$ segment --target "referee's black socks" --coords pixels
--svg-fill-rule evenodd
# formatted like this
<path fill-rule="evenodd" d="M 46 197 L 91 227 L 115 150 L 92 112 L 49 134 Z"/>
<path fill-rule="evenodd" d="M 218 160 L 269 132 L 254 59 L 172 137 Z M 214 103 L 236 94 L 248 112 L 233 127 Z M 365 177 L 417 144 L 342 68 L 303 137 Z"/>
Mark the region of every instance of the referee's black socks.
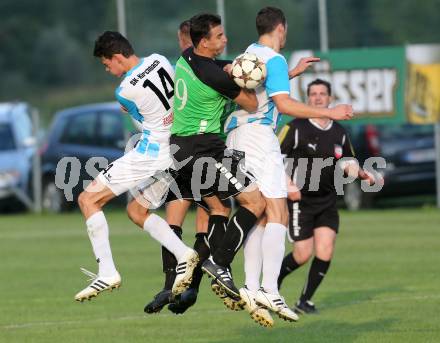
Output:
<path fill-rule="evenodd" d="M 164 289 L 171 290 L 176 276 L 176 272 L 175 270 L 177 263 L 177 261 L 175 257 L 169 250 L 162 246 L 161 248 L 162 256 L 163 271 L 165 274 L 165 280 Z M 182 231 L 181 227 L 174 225 L 170 225 L 171 228 L 176 235 L 182 240 Z"/>
<path fill-rule="evenodd" d="M 214 262 L 224 267 L 230 266 L 237 252 L 244 242 L 249 232 L 256 223 L 258 218 L 249 210 L 240 206 L 229 221 L 226 232 L 220 245 L 217 250 L 212 253 Z"/>
<path fill-rule="evenodd" d="M 309 271 L 308 278 L 300 298 L 300 301 L 303 302 L 310 300 L 321 283 L 330 265 L 331 261 L 325 261 L 318 258 L 314 257 Z"/>
<path fill-rule="evenodd" d="M 292 272 L 302 266 L 298 264 L 294 258 L 292 252 L 289 252 L 284 258 L 281 266 L 280 273 L 278 279 L 278 289 L 280 289 L 282 283 L 285 277 Z"/>

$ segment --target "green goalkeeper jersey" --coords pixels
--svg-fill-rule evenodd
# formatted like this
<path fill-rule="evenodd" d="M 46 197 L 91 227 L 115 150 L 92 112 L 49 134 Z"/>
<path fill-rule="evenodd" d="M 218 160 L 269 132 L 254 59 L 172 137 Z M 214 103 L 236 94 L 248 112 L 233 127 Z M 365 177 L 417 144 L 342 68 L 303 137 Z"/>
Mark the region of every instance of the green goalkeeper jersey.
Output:
<path fill-rule="evenodd" d="M 223 66 L 230 61 L 219 61 L 194 54 L 192 48 L 184 52 L 177 62 L 176 67 L 174 93 L 174 102 L 173 106 L 174 118 L 171 133 L 178 136 L 188 136 L 200 134 L 211 133 L 221 134 L 224 131 L 222 125 L 230 109 L 224 107 L 228 103 L 228 99 L 233 99 L 237 97 L 241 90 L 231 79 L 227 73 L 223 71 Z"/>

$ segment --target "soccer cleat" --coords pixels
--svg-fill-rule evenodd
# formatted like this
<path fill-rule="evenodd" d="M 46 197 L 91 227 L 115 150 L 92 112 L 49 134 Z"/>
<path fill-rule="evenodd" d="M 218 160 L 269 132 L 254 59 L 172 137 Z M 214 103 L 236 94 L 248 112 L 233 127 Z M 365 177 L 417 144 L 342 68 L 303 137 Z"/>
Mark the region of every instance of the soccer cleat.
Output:
<path fill-rule="evenodd" d="M 268 310 L 257 305 L 255 301 L 255 292 L 251 291 L 245 287 L 240 289 L 241 300 L 245 302 L 245 308 L 249 313 L 252 319 L 260 325 L 266 327 L 273 327 L 274 323 L 273 319 Z"/>
<path fill-rule="evenodd" d="M 197 300 L 198 290 L 194 288 L 189 288 L 181 294 L 174 299 L 176 300 L 168 305 L 168 310 L 176 314 L 182 314 L 190 307 L 195 304 L 196 300 Z"/>
<path fill-rule="evenodd" d="M 318 313 L 318 311 L 315 306 L 314 303 L 309 300 L 304 301 L 298 300 L 293 309 L 295 313 L 300 314 L 314 314 Z"/>
<path fill-rule="evenodd" d="M 223 302 L 226 307 L 231 310 L 235 311 L 239 311 L 244 310 L 244 308 L 245 304 L 243 300 L 236 300 L 230 297 L 226 291 L 214 280 L 212 280 L 211 285 L 211 289 Z"/>
<path fill-rule="evenodd" d="M 183 256 L 177 261 L 176 272 L 176 277 L 172 288 L 172 292 L 175 296 L 181 294 L 191 285 L 193 272 L 199 260 L 198 254 L 195 250 L 188 248 L 187 252 L 185 252 Z"/>
<path fill-rule="evenodd" d="M 281 318 L 287 321 L 292 321 L 290 322 L 296 321 L 299 319 L 298 315 L 289 308 L 286 304 L 284 299 L 281 295 L 277 294 L 272 294 L 267 292 L 261 287 L 256 293 L 255 300 L 256 304 L 274 312 Z"/>
<path fill-rule="evenodd" d="M 158 293 L 154 296 L 153 300 L 144 307 L 144 312 L 148 314 L 157 313 L 161 311 L 163 307 L 171 302 L 172 302 L 173 298 L 171 290 L 162 289 L 159 293 Z"/>
<path fill-rule="evenodd" d="M 211 255 L 202 265 L 202 270 L 215 280 L 228 294 L 233 300 L 239 301 L 240 297 L 239 290 L 235 286 L 233 282 L 231 274 L 227 267 L 220 266 L 214 262 Z"/>
<path fill-rule="evenodd" d="M 121 278 L 119 273 L 109 277 L 101 277 L 83 268 L 80 268 L 83 273 L 90 277 L 89 281 L 93 281 L 84 289 L 75 295 L 74 300 L 82 302 L 85 300 L 91 300 L 91 298 L 95 297 L 100 293 L 106 290 L 112 290 L 115 288 L 119 288 L 121 284 Z"/>

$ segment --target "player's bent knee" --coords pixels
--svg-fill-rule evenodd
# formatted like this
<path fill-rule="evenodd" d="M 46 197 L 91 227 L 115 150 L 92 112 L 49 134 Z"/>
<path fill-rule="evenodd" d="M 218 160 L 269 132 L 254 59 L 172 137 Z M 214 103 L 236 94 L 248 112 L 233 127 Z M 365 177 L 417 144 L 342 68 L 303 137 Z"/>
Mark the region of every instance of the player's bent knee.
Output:
<path fill-rule="evenodd" d="M 140 217 L 140 212 L 135 202 L 131 201 L 127 206 L 127 212 L 128 218 L 130 218 L 132 222 L 138 225 L 139 225 Z"/>
<path fill-rule="evenodd" d="M 239 199 L 240 203 L 240 205 L 246 208 L 252 212 L 255 216 L 260 217 L 263 213 L 265 209 L 266 205 L 266 201 L 265 200 L 259 191 L 255 191 L 247 194 Z"/>
<path fill-rule="evenodd" d="M 142 206 L 135 201 L 131 201 L 127 206 L 127 214 L 130 219 L 131 220 L 137 225 L 140 227 L 143 227 L 143 224 L 148 215 L 147 210 Z"/>
<path fill-rule="evenodd" d="M 294 251 L 293 255 L 295 260 L 299 265 L 303 265 L 307 263 L 310 259 L 312 255 L 312 252 L 304 251 Z"/>
<path fill-rule="evenodd" d="M 321 247 L 316 249 L 316 256 L 320 259 L 324 261 L 329 261 L 332 259 L 333 255 L 334 249 L 332 245 L 328 245 L 328 246 Z"/>
<path fill-rule="evenodd" d="M 84 191 L 80 193 L 78 197 L 78 204 L 81 209 L 83 209 L 88 206 L 92 203 L 88 192 Z"/>
<path fill-rule="evenodd" d="M 287 205 L 286 201 L 283 199 L 276 199 L 276 201 L 275 202 L 271 202 L 271 205 L 269 211 L 268 210 L 269 206 L 266 206 L 266 213 L 268 213 L 268 220 L 271 221 L 270 217 L 271 218 L 275 218 L 277 223 L 278 222 L 286 226 L 287 226 L 289 217 Z"/>

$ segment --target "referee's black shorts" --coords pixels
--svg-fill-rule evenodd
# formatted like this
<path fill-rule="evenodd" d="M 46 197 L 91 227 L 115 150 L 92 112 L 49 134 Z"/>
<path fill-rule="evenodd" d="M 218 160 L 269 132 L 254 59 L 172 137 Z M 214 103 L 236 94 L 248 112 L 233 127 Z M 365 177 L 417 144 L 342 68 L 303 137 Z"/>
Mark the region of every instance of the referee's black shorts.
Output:
<path fill-rule="evenodd" d="M 303 196 L 301 200 L 295 202 L 288 200 L 289 219 L 288 230 L 288 237 L 291 242 L 305 240 L 313 237 L 314 229 L 321 227 L 328 227 L 338 233 L 339 227 L 339 216 L 336 204 L 336 199 L 332 199 L 328 201 L 322 201 L 322 198 L 316 197 L 309 197 Z"/>
<path fill-rule="evenodd" d="M 255 181 L 251 174 L 246 172 L 244 160 L 245 156 L 243 152 L 227 149 L 223 140 L 216 134 L 201 134 L 190 136 L 178 136 L 172 135 L 170 138 L 170 143 L 177 172 L 176 182 L 178 187 L 182 194 L 195 200 L 199 200 L 203 197 L 216 195 L 222 200 L 227 199 L 239 194 Z M 179 150 L 174 152 L 174 148 Z"/>

